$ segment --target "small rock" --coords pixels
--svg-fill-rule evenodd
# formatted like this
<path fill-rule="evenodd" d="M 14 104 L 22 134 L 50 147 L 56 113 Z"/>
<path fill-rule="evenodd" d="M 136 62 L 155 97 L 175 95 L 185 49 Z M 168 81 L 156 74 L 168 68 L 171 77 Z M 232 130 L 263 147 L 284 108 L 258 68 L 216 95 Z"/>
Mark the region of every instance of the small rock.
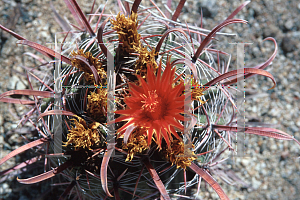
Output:
<path fill-rule="evenodd" d="M 1 134 L 0 136 L 0 144 L 2 145 L 4 142 L 4 138 Z"/>
<path fill-rule="evenodd" d="M 274 151 L 277 150 L 277 146 L 274 142 L 270 147 L 270 149 Z"/>
<path fill-rule="evenodd" d="M 8 84 L 8 89 L 11 90 L 17 89 L 18 90 L 26 89 L 26 86 L 20 81 L 19 77 L 14 75 L 14 76 L 11 77 Z"/>
<path fill-rule="evenodd" d="M 284 53 L 287 54 L 288 52 L 292 52 L 294 50 L 295 46 L 295 42 L 290 38 L 286 36 L 286 37 L 283 38 L 281 45 L 281 47 Z"/>
<path fill-rule="evenodd" d="M 251 160 L 244 158 L 246 159 L 242 159 L 241 162 L 241 164 L 245 167 L 249 166 L 249 165 L 251 161 Z"/>
<path fill-rule="evenodd" d="M 268 28 L 263 30 L 263 36 L 264 38 L 271 37 L 276 37 L 277 34 L 281 31 L 278 27 L 273 24 L 271 24 Z"/>
<path fill-rule="evenodd" d="M 290 30 L 294 27 L 293 26 L 294 23 L 292 19 L 289 19 L 284 25 L 286 29 Z"/>
<path fill-rule="evenodd" d="M 261 187 L 263 190 L 267 190 L 268 189 L 268 185 L 267 184 L 263 184 L 263 186 Z"/>
<path fill-rule="evenodd" d="M 299 119 L 296 123 L 297 126 L 300 127 L 300 121 Z"/>
<path fill-rule="evenodd" d="M 289 151 L 285 150 L 287 151 L 283 151 L 281 154 L 280 160 L 284 160 L 288 158 L 290 154 Z"/>
<path fill-rule="evenodd" d="M 0 127 L 3 123 L 3 117 L 4 116 L 0 115 Z"/>
<path fill-rule="evenodd" d="M 217 13 L 217 9 L 216 11 L 214 4 L 215 6 L 216 0 L 204 0 L 198 3 L 197 4 L 198 10 L 199 8 L 199 13 L 201 13 L 201 9 L 202 9 L 203 17 L 206 18 L 204 17 L 209 18 L 213 18 Z"/>
<path fill-rule="evenodd" d="M 292 109 L 292 105 L 290 104 L 286 104 L 286 108 L 287 110 L 291 110 Z"/>
<path fill-rule="evenodd" d="M 8 183 L 3 183 L 2 185 L 1 183 L 0 190 L 1 191 L 7 194 L 11 193 L 12 189 L 9 187 Z"/>
<path fill-rule="evenodd" d="M 300 36 L 300 31 L 293 31 L 292 36 L 296 38 L 299 38 Z"/>
<path fill-rule="evenodd" d="M 13 134 L 8 140 L 9 145 L 10 144 L 14 144 L 17 140 L 18 142 L 18 139 L 19 135 L 17 134 Z"/>
<path fill-rule="evenodd" d="M 252 186 L 254 189 L 258 189 L 261 185 L 263 183 L 259 181 L 254 178 L 256 177 L 252 177 Z"/>
<path fill-rule="evenodd" d="M 252 108 L 252 112 L 256 113 L 257 111 L 257 106 L 253 106 Z"/>
<path fill-rule="evenodd" d="M 297 126 L 293 125 L 294 126 L 290 126 L 291 131 L 295 133 L 299 131 L 299 128 Z"/>

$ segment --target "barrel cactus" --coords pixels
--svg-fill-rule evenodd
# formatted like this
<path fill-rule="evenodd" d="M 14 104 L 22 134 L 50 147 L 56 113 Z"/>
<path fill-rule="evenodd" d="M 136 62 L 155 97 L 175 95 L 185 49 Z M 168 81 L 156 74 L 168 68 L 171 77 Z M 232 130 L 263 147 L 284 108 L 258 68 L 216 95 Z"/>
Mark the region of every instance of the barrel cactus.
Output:
<path fill-rule="evenodd" d="M 16 169 L 22 168 L 29 164 L 44 163 L 46 171 L 33 177 L 23 179 L 17 178 L 20 183 L 33 184 L 62 175 L 64 180 L 54 179 L 57 185 L 66 185 L 58 199 L 76 198 L 81 199 L 166 199 L 188 197 L 190 188 L 200 188 L 201 178 L 212 187 L 221 199 L 229 199 L 220 186 L 212 176 L 208 166 L 216 161 L 223 154 L 228 151 L 237 153 L 233 143 L 238 134 L 246 133 L 299 142 L 291 136 L 277 129 L 260 127 L 247 127 L 237 126 L 237 111 L 234 84 L 253 75 L 262 75 L 272 79 L 275 88 L 276 83 L 272 75 L 264 70 L 275 57 L 277 49 L 276 41 L 272 38 L 265 38 L 275 44 L 274 54 L 264 63 L 251 68 L 230 69 L 223 59 L 229 55 L 210 46 L 221 35 L 230 35 L 220 32 L 223 27 L 235 23 L 248 23 L 244 20 L 234 18 L 249 2 L 243 3 L 226 19 L 211 30 L 190 26 L 177 20 L 186 0 L 180 0 L 172 15 L 167 17 L 152 0 L 151 7 L 141 6 L 141 0 L 118 2 L 121 11 L 116 15 L 106 12 L 105 5 L 100 13 L 98 9 L 91 18 L 97 18 L 96 23 L 91 19 L 87 19 L 75 0 L 65 0 L 78 25 L 67 26 L 63 43 L 55 41 L 56 48 L 54 50 L 31 41 L 0 25 L 2 29 L 18 39 L 18 44 L 27 45 L 48 57 L 48 66 L 53 68 L 52 79 L 40 79 L 33 74 L 40 82 L 40 87 L 26 90 L 11 90 L 0 95 L 1 102 L 27 105 L 30 110 L 22 119 L 20 125 L 28 121 L 36 128 L 38 139 L 32 138 L 23 146 L 13 151 L 1 159 L 0 164 L 29 149 L 36 149 L 38 156 L 7 170 L 1 172 L 2 177 Z M 6 97 L 17 94 L 34 97 L 30 99 L 19 99 Z M 68 24 L 63 18 L 59 18 L 61 24 Z M 33 113 L 39 113 L 36 120 Z"/>

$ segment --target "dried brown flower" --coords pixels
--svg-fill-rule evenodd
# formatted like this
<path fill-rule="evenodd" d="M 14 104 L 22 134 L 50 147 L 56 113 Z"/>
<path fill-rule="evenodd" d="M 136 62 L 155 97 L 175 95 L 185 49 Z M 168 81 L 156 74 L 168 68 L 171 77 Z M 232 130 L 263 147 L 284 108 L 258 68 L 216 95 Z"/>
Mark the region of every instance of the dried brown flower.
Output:
<path fill-rule="evenodd" d="M 83 49 L 79 49 L 76 53 L 75 51 L 71 52 L 71 54 L 72 57 L 79 55 L 77 56 L 81 56 L 85 57 L 90 65 L 94 66 L 101 79 L 105 78 L 106 77 L 106 73 L 102 66 L 102 63 L 97 58 L 93 57 L 92 53 L 90 52 L 84 52 Z M 74 66 L 84 72 L 84 77 L 87 82 L 90 83 L 94 84 L 94 76 L 91 70 L 85 63 L 78 59 L 72 59 L 71 61 L 73 66 Z"/>
<path fill-rule="evenodd" d="M 127 19 L 122 13 L 122 16 L 119 12 L 115 20 L 111 20 L 111 23 L 115 26 L 111 27 L 118 32 L 119 38 L 119 42 L 122 43 L 122 51 L 128 53 L 133 53 L 137 51 L 137 49 L 141 47 L 140 39 L 141 37 L 139 33 L 138 35 L 137 28 L 138 24 L 137 19 L 137 13 L 132 12 L 130 16 Z"/>
<path fill-rule="evenodd" d="M 138 128 L 140 127 L 136 128 L 130 136 L 126 145 L 124 143 L 123 149 L 128 151 L 127 157 L 125 161 L 131 161 L 134 155 L 143 153 L 143 152 L 149 148 L 147 142 L 147 134 L 145 129 L 143 128 Z"/>
<path fill-rule="evenodd" d="M 147 70 L 147 64 L 149 64 L 154 68 L 155 72 L 158 67 L 157 64 L 155 60 L 155 55 L 156 57 L 157 53 L 155 53 L 155 49 L 149 52 L 147 49 L 147 47 L 142 47 L 138 49 L 139 55 L 139 57 L 137 61 L 136 62 L 134 69 L 136 70 L 136 74 L 140 75 L 141 77 L 145 79 L 146 78 Z"/>
<path fill-rule="evenodd" d="M 105 111 L 107 110 L 107 89 L 105 88 L 97 88 L 96 92 L 91 92 L 90 96 L 89 94 L 88 96 L 87 111 L 90 115 L 93 118 L 98 121 L 101 121 L 105 115 Z"/>
<path fill-rule="evenodd" d="M 199 84 L 198 84 L 194 78 L 192 78 L 192 91 L 191 96 L 193 100 L 197 100 L 198 101 L 202 103 L 200 104 L 203 104 L 207 102 L 209 100 L 204 101 L 200 99 L 202 98 L 199 98 L 204 95 L 203 93 L 205 89 L 205 87 L 203 87 Z"/>
<path fill-rule="evenodd" d="M 196 160 L 196 156 L 194 152 L 189 149 L 190 148 L 194 148 L 194 145 L 192 144 L 184 144 L 183 142 L 176 139 L 175 138 L 171 144 L 170 148 L 168 148 L 164 151 L 165 153 L 165 157 L 173 164 L 171 165 L 176 164 L 178 169 L 180 167 L 184 169 L 185 169 L 191 165 L 192 161 Z"/>
<path fill-rule="evenodd" d="M 101 123 L 95 122 L 94 122 L 88 126 L 87 125 L 85 121 L 81 118 L 77 116 L 74 116 L 78 119 L 71 119 L 74 121 L 74 125 L 67 135 L 67 142 L 63 142 L 66 144 L 62 146 L 66 146 L 72 144 L 75 148 L 75 150 L 78 150 L 78 148 L 87 148 L 92 151 L 91 147 L 96 144 L 99 144 L 100 140 L 100 136 L 98 131 L 97 129 L 100 124 Z"/>

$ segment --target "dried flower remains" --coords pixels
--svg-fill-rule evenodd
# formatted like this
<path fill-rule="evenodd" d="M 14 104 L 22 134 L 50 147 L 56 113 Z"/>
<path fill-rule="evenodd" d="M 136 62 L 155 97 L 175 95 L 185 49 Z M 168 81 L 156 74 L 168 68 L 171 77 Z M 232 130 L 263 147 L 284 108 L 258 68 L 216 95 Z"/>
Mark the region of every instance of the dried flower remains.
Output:
<path fill-rule="evenodd" d="M 75 116 L 78 120 L 72 118 L 74 125 L 67 135 L 67 141 L 64 146 L 67 146 L 71 144 L 77 150 L 80 148 L 86 148 L 90 150 L 92 150 L 91 146 L 92 147 L 100 143 L 100 137 L 99 130 L 97 129 L 100 124 L 101 123 L 95 122 L 92 123 L 87 126 L 86 122 L 82 118 Z"/>

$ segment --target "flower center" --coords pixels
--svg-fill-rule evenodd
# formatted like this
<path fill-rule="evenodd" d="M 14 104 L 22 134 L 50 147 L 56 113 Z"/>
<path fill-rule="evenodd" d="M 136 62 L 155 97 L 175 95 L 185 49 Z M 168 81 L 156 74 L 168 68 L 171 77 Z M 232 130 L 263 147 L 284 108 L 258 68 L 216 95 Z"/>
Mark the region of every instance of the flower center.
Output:
<path fill-rule="evenodd" d="M 148 91 L 148 96 L 147 96 L 144 94 L 140 96 L 142 97 L 144 101 L 140 101 L 145 104 L 142 106 L 142 110 L 143 109 L 146 111 L 153 113 L 153 112 L 157 112 L 158 110 L 159 105 L 158 104 L 160 103 L 158 95 L 156 94 L 156 90 L 152 91 Z"/>

